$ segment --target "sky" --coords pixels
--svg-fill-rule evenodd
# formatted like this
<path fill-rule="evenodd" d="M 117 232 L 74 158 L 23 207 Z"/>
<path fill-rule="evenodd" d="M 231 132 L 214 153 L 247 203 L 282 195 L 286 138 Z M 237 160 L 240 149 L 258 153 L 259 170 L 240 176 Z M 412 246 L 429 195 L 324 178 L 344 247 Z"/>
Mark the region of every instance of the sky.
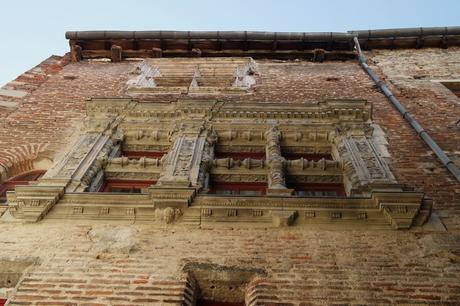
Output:
<path fill-rule="evenodd" d="M 453 26 L 460 26 L 460 0 L 367 0 L 350 0 L 346 1 L 330 0 L 303 1 L 297 0 L 188 0 L 164 0 L 160 1 L 132 0 L 117 1 L 97 0 L 60 1 L 52 0 L 16 0 L 12 1 L 0 0 L 0 86 L 15 78 L 51 55 L 62 55 L 69 51 L 68 42 L 64 36 L 66 31 L 99 30 L 209 30 L 222 31 L 226 30 L 271 31 L 298 31 L 302 32 L 331 31 L 343 32 L 349 30 L 410 27 Z"/>

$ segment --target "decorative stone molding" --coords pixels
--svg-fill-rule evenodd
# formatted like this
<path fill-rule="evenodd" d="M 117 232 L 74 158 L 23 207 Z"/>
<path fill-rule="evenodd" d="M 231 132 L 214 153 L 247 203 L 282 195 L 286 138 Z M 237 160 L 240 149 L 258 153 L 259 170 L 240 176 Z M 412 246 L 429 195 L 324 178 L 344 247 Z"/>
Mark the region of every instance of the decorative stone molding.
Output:
<path fill-rule="evenodd" d="M 17 186 L 14 192 L 7 192 L 9 211 L 16 218 L 23 219 L 24 222 L 36 222 L 42 219 L 48 212 L 58 201 L 60 197 L 64 194 L 64 187 L 42 186 L 33 185 L 29 186 Z"/>
<path fill-rule="evenodd" d="M 235 160 L 231 158 L 224 158 L 220 159 L 214 159 L 212 163 L 213 167 L 218 168 L 224 168 L 228 169 L 235 168 L 256 169 L 261 169 L 265 168 L 265 160 L 261 160 L 257 159 L 247 158 L 243 160 Z"/>
<path fill-rule="evenodd" d="M 173 222 L 178 220 L 182 215 L 182 210 L 178 208 L 167 207 L 165 208 L 159 208 L 155 210 L 155 216 L 157 220 L 166 224 L 168 224 L 173 223 Z"/>
<path fill-rule="evenodd" d="M 350 227 L 403 229 L 423 224 L 429 218 L 432 203 L 421 193 L 408 191 L 395 180 L 380 149 L 375 146 L 375 128 L 370 123 L 371 105 L 362 100 L 324 101 L 315 105 L 274 103 L 255 104 L 193 99 L 181 100 L 171 103 L 140 103 L 131 99 L 90 99 L 88 103 L 87 132 L 61 160 L 35 185 L 18 187 L 15 192 L 8 192 L 9 210 L 14 217 L 33 222 L 45 217 L 52 219 L 137 220 L 151 222 L 156 225 L 177 223 L 189 226 L 203 226 L 215 224 L 240 224 L 264 227 L 287 226 L 328 226 L 341 229 Z M 250 182 L 267 183 L 269 196 L 225 196 L 199 193 L 209 187 L 210 174 L 214 182 Z M 286 186 L 286 177 L 289 183 L 345 183 L 349 197 L 303 197 L 294 195 Z M 148 187 L 148 193 L 133 194 L 96 193 L 104 179 L 158 180 L 156 185 Z M 119 156 L 124 148 L 155 151 L 169 151 L 160 159 L 144 157 L 136 159 Z M 239 160 L 228 158 L 215 159 L 214 150 L 232 153 L 265 153 L 265 160 L 250 158 Z M 282 156 L 285 152 L 296 154 L 332 154 L 333 160 L 323 159 L 316 161 L 304 159 L 287 160 Z M 203 72 L 202 68 L 194 74 L 194 82 L 199 85 Z M 379 133 L 379 146 L 386 143 Z M 138 80 L 141 84 L 148 84 L 151 80 Z"/>
<path fill-rule="evenodd" d="M 388 184 L 391 188 L 396 182 L 394 177 L 384 158 L 380 155 L 375 146 L 371 137 L 366 135 L 371 134 L 372 128 L 367 131 L 363 129 L 356 131 L 352 128 L 344 131 L 339 131 L 335 139 L 335 152 L 336 158 L 342 162 L 346 187 L 350 194 L 359 194 L 368 186 L 372 184 Z"/>
<path fill-rule="evenodd" d="M 54 167 L 48 171 L 40 182 L 41 185 L 51 184 L 57 181 L 63 182 L 67 192 L 83 191 L 90 186 L 92 179 L 96 176 L 98 172 L 104 168 L 109 155 L 114 148 L 114 144 L 110 137 L 97 133 L 85 133 L 80 139 L 71 151 L 58 163 Z"/>
<path fill-rule="evenodd" d="M 210 128 L 204 126 L 202 122 L 197 122 L 192 121 L 182 123 L 176 128 L 171 137 L 173 141 L 172 147 L 163 160 L 162 167 L 162 171 L 158 182 L 158 186 L 198 187 L 202 187 L 213 157 L 213 146 L 217 138 L 215 132 Z"/>
<path fill-rule="evenodd" d="M 298 211 L 294 210 L 272 210 L 270 213 L 272 217 L 272 221 L 275 226 L 278 227 L 290 226 L 293 225 L 298 216 Z"/>
<path fill-rule="evenodd" d="M 266 143 L 266 157 L 268 168 L 268 186 L 267 193 L 279 195 L 280 194 L 291 194 L 293 190 L 291 190 L 286 187 L 285 176 L 285 170 L 286 160 L 281 156 L 280 142 L 281 134 L 277 126 L 273 125 L 265 134 Z"/>
<path fill-rule="evenodd" d="M 141 94 L 145 95 L 156 94 L 187 94 L 191 95 L 196 94 L 220 94 L 245 93 L 255 84 L 256 64 L 251 58 L 230 59 L 220 58 L 211 59 L 203 58 L 178 59 L 164 58 L 159 59 L 145 59 L 130 73 L 134 76 L 127 83 L 127 92 L 131 95 Z M 202 51 L 196 50 L 198 55 Z"/>

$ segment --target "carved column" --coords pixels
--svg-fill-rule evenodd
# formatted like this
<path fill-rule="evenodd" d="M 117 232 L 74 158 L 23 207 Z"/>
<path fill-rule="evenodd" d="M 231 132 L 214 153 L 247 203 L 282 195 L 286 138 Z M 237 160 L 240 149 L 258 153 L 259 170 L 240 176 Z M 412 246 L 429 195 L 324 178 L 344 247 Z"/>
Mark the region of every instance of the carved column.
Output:
<path fill-rule="evenodd" d="M 118 148 L 118 142 L 120 139 L 112 139 L 108 136 L 98 133 L 85 133 L 79 140 L 72 150 L 44 176 L 41 184 L 55 183 L 60 182 L 66 186 L 66 192 L 79 192 L 86 191 L 91 184 L 96 175 L 100 175 L 106 163 L 109 156 L 114 149 Z"/>
<path fill-rule="evenodd" d="M 268 169 L 268 187 L 267 192 L 268 194 L 285 195 L 290 195 L 293 190 L 286 187 L 285 176 L 285 170 L 286 160 L 282 157 L 281 153 L 280 144 L 281 134 L 277 126 L 273 125 L 265 134 L 266 144 L 266 157 Z"/>
<path fill-rule="evenodd" d="M 202 122 L 185 122 L 173 132 L 172 138 L 173 144 L 170 150 L 163 160 L 163 167 L 158 184 L 159 186 L 174 187 L 204 187 L 208 171 L 213 159 L 213 146 L 217 138 L 215 132 L 210 128 L 204 127 Z"/>
<path fill-rule="evenodd" d="M 383 157 L 379 154 L 371 137 L 367 135 L 366 130 L 357 130 L 338 131 L 334 141 L 336 158 L 342 161 L 344 172 L 345 186 L 350 195 L 363 192 L 364 190 L 369 189 L 373 186 L 379 186 L 395 187 L 396 181 L 393 175 Z"/>

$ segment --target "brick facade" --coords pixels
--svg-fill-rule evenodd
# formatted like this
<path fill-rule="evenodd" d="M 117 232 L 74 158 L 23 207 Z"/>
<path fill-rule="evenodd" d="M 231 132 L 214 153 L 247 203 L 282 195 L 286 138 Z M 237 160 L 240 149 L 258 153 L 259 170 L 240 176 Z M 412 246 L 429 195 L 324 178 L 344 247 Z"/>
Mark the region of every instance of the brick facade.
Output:
<path fill-rule="evenodd" d="M 192 229 L 167 225 L 161 227 L 143 224 L 79 221 L 68 222 L 45 220 L 37 224 L 1 223 L 0 260 L 32 260 L 9 299 L 11 305 L 167 305 L 192 304 L 194 297 L 198 297 L 193 272 L 196 267 L 208 273 L 222 269 L 230 269 L 227 275 L 247 275 L 254 275 L 245 291 L 234 293 L 245 296 L 247 305 L 360 305 L 417 304 L 458 305 L 460 301 L 460 223 L 459 218 L 460 186 L 377 89 L 355 60 L 316 63 L 300 60 L 278 60 L 256 59 L 259 74 L 252 94 L 240 96 L 220 95 L 215 98 L 223 101 L 256 102 L 315 103 L 326 98 L 347 99 L 366 99 L 373 104 L 374 122 L 381 126 L 389 140 L 390 166 L 399 181 L 423 191 L 434 199 L 434 218 L 440 218 L 416 230 L 398 231 L 327 230 L 313 227 L 278 229 L 214 228 Z M 36 81 L 24 98 L 7 98 L 18 103 L 17 108 L 4 113 L 0 130 L 0 163 L 4 178 L 11 177 L 26 160 L 30 169 L 50 165 L 72 145 L 72 135 L 78 135 L 84 123 L 86 99 L 92 97 L 124 97 L 127 80 L 136 63 L 132 61 L 113 62 L 93 60 L 70 63 L 65 58 L 52 58 L 57 62 L 45 76 Z M 379 50 L 367 53 L 375 70 L 390 84 L 395 94 L 454 160 L 460 160 L 460 135 L 456 122 L 460 117 L 460 99 L 432 80 L 459 78 L 459 47 L 444 49 Z M 157 101 L 166 102 L 178 99 L 173 95 L 160 95 Z M 27 72 L 17 80 L 27 78 Z"/>

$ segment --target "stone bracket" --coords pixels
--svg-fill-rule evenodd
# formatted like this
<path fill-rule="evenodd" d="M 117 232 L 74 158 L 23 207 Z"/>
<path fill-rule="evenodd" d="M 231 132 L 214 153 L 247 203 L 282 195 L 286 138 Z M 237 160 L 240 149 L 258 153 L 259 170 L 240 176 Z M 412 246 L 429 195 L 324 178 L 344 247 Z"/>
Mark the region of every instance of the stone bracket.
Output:
<path fill-rule="evenodd" d="M 296 210 L 272 210 L 270 213 L 272 217 L 272 222 L 276 227 L 280 227 L 289 226 L 293 225 L 298 216 L 298 211 Z"/>
<path fill-rule="evenodd" d="M 432 200 L 426 199 L 422 193 L 404 193 L 373 193 L 373 196 L 377 202 L 379 210 L 383 213 L 384 218 L 389 222 L 394 229 L 409 229 L 414 223 L 418 223 L 415 225 L 422 225 L 428 218 L 430 214 L 432 205 Z"/>
<path fill-rule="evenodd" d="M 177 188 L 171 187 L 171 188 L 151 186 L 149 190 L 150 199 L 152 200 L 154 208 L 165 208 L 169 207 L 176 208 L 187 208 L 192 202 L 196 194 L 195 188 Z"/>
<path fill-rule="evenodd" d="M 42 219 L 64 194 L 64 187 L 54 186 L 17 186 L 14 192 L 8 192 L 8 206 L 11 213 L 14 217 L 23 219 L 26 222 L 36 222 Z"/>

